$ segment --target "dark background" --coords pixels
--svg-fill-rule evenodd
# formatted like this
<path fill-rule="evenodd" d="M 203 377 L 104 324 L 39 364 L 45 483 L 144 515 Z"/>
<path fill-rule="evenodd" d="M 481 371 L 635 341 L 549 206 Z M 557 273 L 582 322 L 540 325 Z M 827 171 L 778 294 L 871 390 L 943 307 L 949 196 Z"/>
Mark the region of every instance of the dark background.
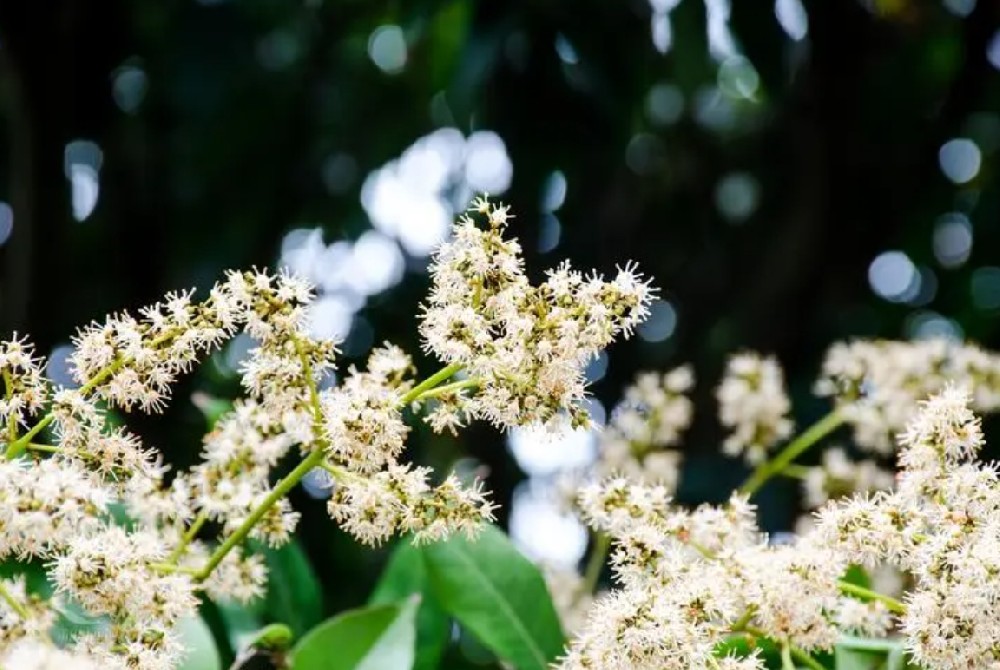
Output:
<path fill-rule="evenodd" d="M 742 467 L 718 458 L 711 394 L 727 353 L 746 347 L 776 354 L 785 366 L 801 426 L 825 411 L 809 392 L 825 348 L 835 340 L 858 336 L 910 337 L 927 324 L 996 347 L 998 336 L 1000 241 L 996 150 L 1000 143 L 1000 75 L 987 53 L 1000 65 L 1000 3 L 993 1 L 805 0 L 809 34 L 796 41 L 781 26 L 770 2 L 734 2 L 727 26 L 760 80 L 750 99 L 725 99 L 722 120 L 701 108 L 721 77 L 705 31 L 710 19 L 702 2 L 683 0 L 670 14 L 674 40 L 663 55 L 650 37 L 651 6 L 638 0 L 429 1 L 409 2 L 224 0 L 220 2 L 55 0 L 48 2 L 0 2 L 0 198 L 14 215 L 11 235 L 0 234 L 0 333 L 29 332 L 43 353 L 67 341 L 77 327 L 116 309 L 138 307 L 177 287 L 208 287 L 225 268 L 274 264 L 284 233 L 293 228 L 323 226 L 326 241 L 356 238 L 370 226 L 358 196 L 365 176 L 447 121 L 465 133 L 487 128 L 502 136 L 513 165 L 513 183 L 504 197 L 518 215 L 511 230 L 522 239 L 533 274 L 565 258 L 606 271 L 631 258 L 652 275 L 678 314 L 677 328 L 667 341 L 617 343 L 594 394 L 610 404 L 635 371 L 692 361 L 701 382 L 682 500 L 719 500 L 742 477 Z M 300 501 L 306 511 L 304 542 L 327 587 L 329 612 L 363 599 L 385 554 L 357 548 L 332 527 L 319 504 Z M 237 389 L 234 380 L 210 366 L 182 384 L 166 417 L 130 418 L 136 429 L 181 465 L 195 457 L 204 420 L 187 399 L 196 387 L 226 396 Z M 415 458 L 446 466 L 465 453 L 488 465 L 498 501 L 506 504 L 520 473 L 495 432 L 477 426 L 458 440 L 415 434 Z M 414 317 L 427 280 L 418 270 L 361 310 L 377 335 L 417 351 Z M 74 220 L 64 163 L 66 144 L 81 138 L 102 150 L 97 208 L 81 222 Z M 904 251 L 922 271 L 923 289 L 905 300 L 883 300 L 868 283 L 872 259 L 893 248 Z M 538 251 L 544 184 L 559 169 L 568 183 L 560 245 L 545 254 Z M 382 72 L 367 55 L 370 35 L 382 25 L 399 25 L 407 38 L 408 62 L 396 75 Z M 981 153 L 981 167 L 959 185 L 942 174 L 940 147 L 959 136 L 973 140 Z M 957 262 L 935 254 L 934 235 L 955 212 L 969 219 L 972 255 Z M 738 216 L 724 214 L 720 186 L 735 173 L 738 184 L 756 184 L 756 200 Z M 794 516 L 790 491 L 774 485 L 762 499 L 768 526 L 786 527 Z M 683 95 L 684 108 L 675 119 L 649 112 L 650 91 L 659 84 Z M 140 73 L 145 88 L 131 101 L 115 97 L 122 72 Z M 331 155 L 347 156 L 350 169 L 334 188 L 323 177 Z"/>

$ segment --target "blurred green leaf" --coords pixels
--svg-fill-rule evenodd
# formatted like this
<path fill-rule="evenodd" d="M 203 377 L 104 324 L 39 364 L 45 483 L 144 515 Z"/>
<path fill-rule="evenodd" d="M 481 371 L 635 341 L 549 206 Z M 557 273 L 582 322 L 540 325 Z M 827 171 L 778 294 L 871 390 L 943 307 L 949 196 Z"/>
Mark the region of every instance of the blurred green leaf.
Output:
<path fill-rule="evenodd" d="M 292 670 L 409 670 L 414 666 L 415 618 L 419 597 L 412 597 L 400 603 L 377 605 L 346 612 L 326 621 L 307 633 L 292 650 Z"/>
<path fill-rule="evenodd" d="M 543 578 L 537 567 L 518 552 L 504 533 L 492 526 L 484 526 L 475 541 L 456 536 L 444 542 L 434 543 L 423 548 L 433 593 L 447 611 L 476 635 L 487 647 L 522 670 L 543 670 L 563 651 L 564 639 L 557 616 Z"/>
<path fill-rule="evenodd" d="M 183 619 L 179 625 L 179 632 L 183 645 L 187 650 L 186 655 L 177 670 L 222 670 L 222 661 L 215 640 L 210 630 L 200 616 Z"/>
<path fill-rule="evenodd" d="M 903 644 L 897 640 L 873 639 L 850 636 L 843 636 L 834 649 L 835 670 L 902 670 L 910 666 L 906 663 Z"/>
<path fill-rule="evenodd" d="M 448 642 L 450 623 L 448 615 L 430 592 L 427 571 L 421 551 L 407 540 L 400 540 L 380 578 L 369 600 L 371 604 L 394 602 L 413 594 L 421 594 L 421 600 L 416 617 L 416 657 L 414 665 L 415 670 L 432 670 L 439 667 L 440 661 Z"/>
<path fill-rule="evenodd" d="M 301 636 L 321 620 L 323 612 L 322 599 L 322 587 L 305 553 L 297 541 L 293 540 L 278 549 L 264 548 L 258 549 L 264 556 L 268 568 L 269 576 L 267 593 L 257 613 L 263 620 L 287 624 L 296 636 Z"/>
<path fill-rule="evenodd" d="M 231 649 L 237 653 L 247 646 L 254 637 L 256 631 L 262 628 L 261 618 L 252 606 L 234 602 L 211 602 L 215 607 L 224 629 Z"/>

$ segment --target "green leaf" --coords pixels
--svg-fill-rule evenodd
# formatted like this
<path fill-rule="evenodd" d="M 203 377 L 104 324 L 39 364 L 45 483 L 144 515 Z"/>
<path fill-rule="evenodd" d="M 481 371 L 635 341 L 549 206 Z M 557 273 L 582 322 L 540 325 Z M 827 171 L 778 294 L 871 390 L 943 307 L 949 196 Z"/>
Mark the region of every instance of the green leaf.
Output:
<path fill-rule="evenodd" d="M 843 636 L 836 646 L 834 655 L 835 663 L 835 670 L 902 670 L 910 666 L 906 663 L 903 643 L 898 640 L 877 639 L 863 638 L 851 636 Z"/>
<path fill-rule="evenodd" d="M 269 575 L 268 589 L 258 614 L 267 621 L 284 623 L 289 626 L 296 636 L 300 636 L 321 621 L 323 612 L 322 599 L 322 587 L 305 553 L 297 542 L 293 540 L 278 549 L 260 548 L 259 551 L 264 555 Z"/>
<path fill-rule="evenodd" d="M 541 573 L 531 562 L 521 555 L 501 531 L 491 526 L 483 526 L 477 540 L 472 541 L 456 536 L 447 541 L 429 545 L 422 549 L 425 558 L 433 594 L 449 613 L 477 636 L 486 646 L 521 670 L 544 670 L 564 649 L 564 639 L 556 613 Z"/>
<path fill-rule="evenodd" d="M 413 594 L 421 594 L 421 600 L 416 616 L 416 656 L 414 664 L 414 670 L 436 670 L 449 640 L 450 622 L 448 615 L 429 591 L 428 576 L 421 550 L 406 540 L 400 540 L 369 600 L 369 604 L 379 604 L 398 601 Z"/>
<path fill-rule="evenodd" d="M 238 653 L 249 645 L 254 638 L 257 631 L 262 628 L 262 623 L 258 614 L 253 608 L 253 606 L 235 602 L 220 601 L 209 603 L 216 608 L 231 649 L 234 653 Z"/>
<path fill-rule="evenodd" d="M 177 627 L 183 644 L 187 650 L 186 655 L 177 670 L 222 670 L 222 661 L 213 636 L 206 623 L 199 617 L 190 617 L 181 621 Z"/>
<path fill-rule="evenodd" d="M 844 582 L 865 588 L 871 588 L 871 582 L 870 577 L 863 567 L 852 563 L 848 568 L 843 577 Z"/>
<path fill-rule="evenodd" d="M 326 621 L 307 633 L 292 650 L 292 670 L 409 670 L 413 667 L 416 631 L 415 620 L 419 597 L 414 596 L 400 603 L 372 606 L 347 612 Z"/>

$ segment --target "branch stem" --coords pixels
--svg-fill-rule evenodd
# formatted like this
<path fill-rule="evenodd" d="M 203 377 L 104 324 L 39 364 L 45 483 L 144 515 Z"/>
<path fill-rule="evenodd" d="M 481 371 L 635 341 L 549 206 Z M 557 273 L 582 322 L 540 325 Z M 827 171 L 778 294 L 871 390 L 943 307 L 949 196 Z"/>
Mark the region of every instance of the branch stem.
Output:
<path fill-rule="evenodd" d="M 767 482 L 773 477 L 781 473 L 799 456 L 842 424 L 845 419 L 843 413 L 834 409 L 791 442 L 773 458 L 760 464 L 739 489 L 739 493 L 751 498 Z"/>
<path fill-rule="evenodd" d="M 896 614 L 905 614 L 907 610 L 906 605 L 902 602 L 892 597 L 855 584 L 844 581 L 839 581 L 838 586 L 843 593 L 857 597 L 863 600 L 872 600 L 882 602 L 888 610 Z"/>
<path fill-rule="evenodd" d="M 0 580 L 0 597 L 21 619 L 26 621 L 30 616 L 28 609 L 11 594 L 7 589 L 2 580 Z"/>
<path fill-rule="evenodd" d="M 399 402 L 400 406 L 405 407 L 419 398 L 425 392 L 432 389 L 462 370 L 463 366 L 457 363 L 453 363 L 443 368 L 420 383 L 415 386 L 409 391 L 401 396 Z"/>
<path fill-rule="evenodd" d="M 594 545 L 588 558 L 584 573 L 576 598 L 577 602 L 584 596 L 593 594 L 601 574 L 610 545 L 610 537 L 605 533 L 597 531 L 594 535 Z"/>
<path fill-rule="evenodd" d="M 178 544 L 167 558 L 167 563 L 176 565 L 187 547 L 193 541 L 204 525 L 208 520 L 208 515 L 204 512 L 200 512 L 191 525 L 184 534 Z"/>

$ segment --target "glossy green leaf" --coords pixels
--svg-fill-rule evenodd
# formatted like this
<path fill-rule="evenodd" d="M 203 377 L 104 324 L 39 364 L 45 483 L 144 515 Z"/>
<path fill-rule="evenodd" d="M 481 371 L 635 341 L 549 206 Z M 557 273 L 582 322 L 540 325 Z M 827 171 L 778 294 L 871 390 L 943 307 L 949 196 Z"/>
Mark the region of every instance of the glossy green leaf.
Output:
<path fill-rule="evenodd" d="M 448 612 L 479 638 L 486 646 L 521 670 L 544 670 L 564 649 L 564 640 L 559 621 L 543 578 L 537 567 L 521 555 L 501 531 L 485 525 L 476 541 L 456 536 L 445 542 L 433 543 L 423 549 L 433 594 Z"/>
<path fill-rule="evenodd" d="M 400 603 L 377 605 L 350 611 L 326 621 L 307 633 L 294 647 L 292 653 L 292 670 L 409 670 L 413 667 L 416 631 L 415 620 L 419 597 L 412 597 Z"/>
<path fill-rule="evenodd" d="M 181 621 L 178 628 L 183 645 L 187 650 L 186 655 L 177 670 L 222 670 L 222 661 L 215 640 L 207 624 L 199 617 L 191 617 Z"/>
<path fill-rule="evenodd" d="M 414 664 L 415 670 L 434 670 L 439 667 L 440 661 L 448 642 L 450 630 L 450 621 L 448 615 L 429 591 L 428 575 L 421 550 L 405 539 L 399 542 L 383 572 L 369 600 L 372 605 L 398 601 L 413 594 L 421 594 L 421 600 L 416 616 L 416 656 Z"/>
<path fill-rule="evenodd" d="M 293 540 L 278 549 L 264 548 L 260 549 L 265 558 L 269 575 L 268 589 L 258 614 L 266 621 L 285 623 L 296 636 L 300 636 L 321 621 L 323 612 L 322 599 L 322 587 L 305 553 L 297 542 Z"/>

